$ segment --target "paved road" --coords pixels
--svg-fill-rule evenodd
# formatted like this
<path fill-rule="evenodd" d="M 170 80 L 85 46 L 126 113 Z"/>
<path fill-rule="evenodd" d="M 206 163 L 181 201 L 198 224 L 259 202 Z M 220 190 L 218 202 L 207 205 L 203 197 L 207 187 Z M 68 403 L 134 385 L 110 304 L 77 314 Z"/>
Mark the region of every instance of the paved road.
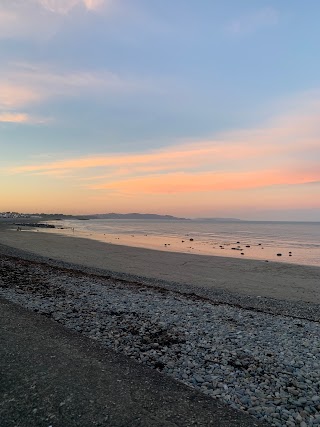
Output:
<path fill-rule="evenodd" d="M 0 427 L 7 427 L 88 427 L 92 426 L 135 427 L 207 426 L 228 427 L 251 427 L 261 425 L 252 418 L 231 409 L 161 374 L 116 353 L 103 349 L 91 340 L 65 329 L 53 321 L 0 299 Z"/>

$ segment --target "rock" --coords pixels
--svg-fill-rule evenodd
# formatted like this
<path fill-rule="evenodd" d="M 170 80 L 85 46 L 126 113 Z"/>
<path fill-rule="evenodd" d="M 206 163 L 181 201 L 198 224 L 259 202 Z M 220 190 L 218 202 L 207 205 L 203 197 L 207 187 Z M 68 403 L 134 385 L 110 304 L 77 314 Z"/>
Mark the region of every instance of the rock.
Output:
<path fill-rule="evenodd" d="M 306 311 L 301 311 L 302 304 L 282 301 L 280 313 L 278 303 L 265 297 L 246 297 L 246 310 L 229 304 L 243 302 L 241 295 L 234 297 L 219 291 L 215 295 L 215 304 L 196 298 L 194 294 L 186 295 L 176 292 L 181 288 L 170 283 L 169 292 L 165 287 L 154 290 L 151 286 L 144 286 L 140 277 L 134 285 L 125 281 L 85 274 L 68 270 L 49 270 L 47 266 L 37 264 L 26 266 L 13 260 L 6 261 L 0 257 L 0 296 L 57 320 L 63 325 L 98 341 L 102 346 L 118 351 L 142 363 L 155 368 L 188 385 L 235 408 L 244 410 L 274 426 L 320 426 L 320 420 L 320 362 L 319 341 L 315 338 L 320 335 L 320 324 L 305 319 L 314 316 L 313 305 L 309 304 Z M 195 291 L 190 284 L 190 293 Z M 248 307 L 258 307 L 259 311 Z"/>
<path fill-rule="evenodd" d="M 261 410 L 261 407 L 257 406 L 258 407 L 252 407 L 248 409 L 248 413 L 252 415 L 257 415 L 255 414 Z"/>

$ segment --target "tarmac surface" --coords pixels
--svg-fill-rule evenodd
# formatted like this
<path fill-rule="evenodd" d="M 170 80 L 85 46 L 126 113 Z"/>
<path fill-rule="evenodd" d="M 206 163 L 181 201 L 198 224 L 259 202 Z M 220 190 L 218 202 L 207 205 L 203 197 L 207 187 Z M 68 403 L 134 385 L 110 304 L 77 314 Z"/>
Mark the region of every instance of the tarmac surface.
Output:
<path fill-rule="evenodd" d="M 266 426 L 253 418 L 204 395 L 124 356 L 103 348 L 92 340 L 67 330 L 53 321 L 4 300 L 0 298 L 0 427 L 88 427 L 92 426 L 137 427 L 206 426 L 229 427 L 241 427 Z"/>

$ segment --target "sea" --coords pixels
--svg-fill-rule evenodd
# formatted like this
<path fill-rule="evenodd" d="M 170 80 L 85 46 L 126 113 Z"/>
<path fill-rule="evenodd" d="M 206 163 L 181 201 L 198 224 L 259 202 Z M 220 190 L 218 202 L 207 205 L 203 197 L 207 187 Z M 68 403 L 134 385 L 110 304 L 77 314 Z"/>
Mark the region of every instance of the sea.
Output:
<path fill-rule="evenodd" d="M 170 252 L 180 252 L 201 255 L 207 255 L 260 260 L 267 262 L 272 261 L 305 265 L 320 266 L 320 222 L 291 222 L 257 221 L 230 221 L 226 222 L 205 220 L 139 220 L 102 219 L 80 220 L 68 220 L 50 221 L 57 228 L 44 230 L 48 232 L 57 233 L 68 236 L 91 239 L 113 244 L 152 249 Z"/>

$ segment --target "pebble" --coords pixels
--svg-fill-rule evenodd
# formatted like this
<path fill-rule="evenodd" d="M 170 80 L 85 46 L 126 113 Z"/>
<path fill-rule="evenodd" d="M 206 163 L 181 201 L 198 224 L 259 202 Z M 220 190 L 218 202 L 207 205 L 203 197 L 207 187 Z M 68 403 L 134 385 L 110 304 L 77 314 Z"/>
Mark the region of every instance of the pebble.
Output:
<path fill-rule="evenodd" d="M 167 290 L 158 291 L 142 284 L 131 284 L 113 279 L 65 271 L 38 265 L 18 265 L 0 258 L 0 296 L 53 319 L 67 327 L 97 340 L 104 346 L 125 354 L 178 380 L 214 398 L 218 398 L 231 406 L 245 411 L 258 419 L 262 419 L 274 426 L 298 426 L 303 427 L 320 426 L 320 326 L 318 322 L 265 313 L 198 299 Z"/>

